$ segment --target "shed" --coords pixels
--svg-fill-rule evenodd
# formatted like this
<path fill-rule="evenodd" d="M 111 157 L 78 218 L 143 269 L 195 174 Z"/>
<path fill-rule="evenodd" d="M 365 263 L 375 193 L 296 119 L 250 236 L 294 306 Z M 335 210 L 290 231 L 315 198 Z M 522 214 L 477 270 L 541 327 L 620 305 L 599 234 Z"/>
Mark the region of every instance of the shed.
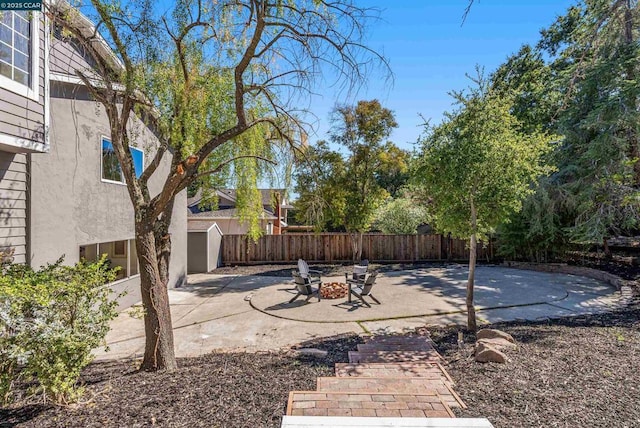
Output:
<path fill-rule="evenodd" d="M 215 222 L 211 223 L 200 222 L 194 223 L 189 222 L 188 227 L 187 247 L 188 253 L 188 260 L 187 265 L 188 269 L 188 273 L 205 273 L 215 269 L 221 264 L 221 246 L 223 233 Z"/>

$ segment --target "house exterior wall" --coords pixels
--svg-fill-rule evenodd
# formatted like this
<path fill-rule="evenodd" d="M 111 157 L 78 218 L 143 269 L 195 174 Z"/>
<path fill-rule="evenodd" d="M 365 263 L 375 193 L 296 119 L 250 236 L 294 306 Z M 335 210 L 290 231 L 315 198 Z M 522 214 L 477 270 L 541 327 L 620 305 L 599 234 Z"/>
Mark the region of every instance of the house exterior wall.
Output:
<path fill-rule="evenodd" d="M 7 80 L 0 80 L 0 250 L 13 252 L 13 263 L 28 263 L 28 226 L 28 157 L 27 153 L 45 149 L 45 111 L 47 69 L 45 61 L 45 50 L 47 43 L 45 36 L 45 19 L 42 13 L 34 13 L 37 20 L 37 36 L 36 41 L 37 49 L 30 49 L 32 58 L 35 50 L 37 55 L 35 66 L 36 73 L 31 70 L 33 78 L 37 75 L 31 89 L 37 89 L 37 98 L 15 92 L 8 87 Z"/>
<path fill-rule="evenodd" d="M 75 71 L 91 72 L 94 68 L 95 61 L 87 54 L 82 46 L 75 42 L 62 36 L 60 29 L 55 28 L 52 34 L 50 56 L 50 72 L 55 73 L 66 74 L 75 76 Z"/>
<path fill-rule="evenodd" d="M 13 262 L 18 263 L 26 263 L 27 259 L 27 229 L 26 225 L 27 221 L 27 155 L 0 151 L 0 250 L 5 251 L 13 250 Z"/>
<path fill-rule="evenodd" d="M 79 261 L 79 246 L 121 240 L 134 239 L 134 214 L 126 185 L 103 181 L 101 172 L 102 138 L 110 136 L 108 119 L 102 106 L 91 99 L 84 86 L 51 81 L 51 149 L 48 154 L 32 154 L 31 205 L 31 253 L 33 266 L 53 261 L 64 254 L 66 263 L 70 264 Z M 186 279 L 186 192 L 180 192 L 176 199 L 171 229 L 172 253 L 170 268 L 170 287 L 181 285 Z M 153 157 L 157 143 L 156 137 L 142 122 L 134 118 L 130 134 L 134 136 L 132 145 L 144 150 L 146 163 Z M 152 194 L 160 190 L 162 183 L 162 175 L 168 173 L 171 156 L 167 156 L 148 184 Z M 139 294 L 139 277 L 135 277 L 118 282 L 118 290 L 127 288 Z"/>

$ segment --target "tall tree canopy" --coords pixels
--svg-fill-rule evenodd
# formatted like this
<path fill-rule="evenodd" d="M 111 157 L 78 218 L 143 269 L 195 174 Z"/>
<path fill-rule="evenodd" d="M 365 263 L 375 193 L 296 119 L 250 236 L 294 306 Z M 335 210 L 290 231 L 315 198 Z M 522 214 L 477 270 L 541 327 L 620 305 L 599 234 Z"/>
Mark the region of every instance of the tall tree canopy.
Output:
<path fill-rule="evenodd" d="M 476 324 L 473 294 L 477 238 L 486 236 L 513 213 L 520 210 L 522 201 L 532 190 L 531 186 L 538 178 L 550 170 L 542 161 L 543 155 L 549 151 L 551 138 L 540 131 L 523 132 L 521 124 L 511 112 L 513 107 L 512 99 L 492 93 L 486 83 L 479 79 L 478 84 L 467 93 L 454 93 L 459 106 L 457 111 L 447 114 L 443 123 L 427 131 L 422 141 L 423 147 L 416 171 L 416 182 L 431 199 L 430 207 L 437 230 L 470 240 L 470 258 L 467 291 L 468 327 L 475 331 Z"/>
<path fill-rule="evenodd" d="M 255 231 L 259 200 L 255 186 L 264 161 L 270 157 L 269 145 L 273 141 L 283 141 L 294 147 L 302 133 L 298 103 L 314 89 L 314 78 L 321 72 L 332 68 L 338 84 L 348 88 L 358 83 L 373 66 L 386 67 L 386 61 L 363 44 L 364 28 L 378 12 L 352 4 L 350 0 L 303 0 L 294 2 L 282 0 L 225 0 L 213 2 L 182 0 L 170 4 L 148 1 L 91 0 L 88 12 L 104 39 L 66 3 L 55 2 L 47 7 L 50 18 L 81 45 L 96 65 L 95 71 L 75 70 L 94 98 L 104 107 L 110 123 L 112 144 L 123 173 L 135 214 L 136 249 L 139 257 L 141 289 L 145 314 L 146 345 L 142 368 L 147 370 L 172 369 L 176 367 L 167 289 L 171 242 L 169 228 L 176 195 L 196 180 L 231 169 L 237 182 L 238 204 Z M 130 125 L 134 115 L 147 119 L 156 129 L 160 144 L 140 176 L 136 176 L 129 143 L 133 138 Z M 156 177 L 164 157 L 170 157 L 170 171 L 165 177 Z M 161 190 L 153 195 L 147 186 L 152 176 L 163 182 Z M 113 52 L 105 54 L 103 40 L 109 44 Z"/>
<path fill-rule="evenodd" d="M 343 223 L 347 232 L 351 234 L 354 261 L 360 260 L 362 251 L 362 234 L 369 229 L 374 218 L 376 210 L 389 194 L 376 182 L 376 172 L 382 170 L 382 163 L 385 152 L 385 143 L 394 128 L 398 126 L 392 111 L 383 107 L 378 100 L 360 101 L 355 105 L 336 106 L 332 115 L 332 126 L 330 132 L 332 142 L 344 146 L 349 152 L 343 183 L 345 194 L 345 205 Z"/>
<path fill-rule="evenodd" d="M 497 70 L 492 79 L 495 89 L 514 91 L 517 99 L 514 112 L 527 127 L 548 129 L 563 137 L 563 144 L 558 146 L 550 159 L 558 165 L 558 172 L 543 182 L 535 194 L 526 200 L 524 211 L 502 230 L 502 249 L 514 256 L 540 257 L 541 252 L 564 242 L 605 242 L 612 235 L 634 233 L 638 228 L 640 216 L 640 126 L 640 86 L 637 81 L 640 70 L 640 19 L 637 0 L 591 0 L 580 2 L 545 30 L 536 48 L 525 47 Z"/>

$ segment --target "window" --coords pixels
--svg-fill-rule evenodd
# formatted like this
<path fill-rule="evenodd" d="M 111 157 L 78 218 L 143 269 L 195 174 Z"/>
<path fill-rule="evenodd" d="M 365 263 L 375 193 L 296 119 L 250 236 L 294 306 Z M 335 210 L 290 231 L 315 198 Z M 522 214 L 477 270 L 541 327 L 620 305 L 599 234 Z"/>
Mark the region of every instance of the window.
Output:
<path fill-rule="evenodd" d="M 26 11 L 14 12 L 4 11 L 0 20 L 0 74 L 26 86 L 30 86 L 30 55 L 31 25 Z"/>
<path fill-rule="evenodd" d="M 134 239 L 124 240 L 107 242 L 85 245 L 79 247 L 79 255 L 81 260 L 96 261 L 105 253 L 112 268 L 119 268 L 116 279 L 119 280 L 129 278 L 138 275 L 138 258 Z"/>
<path fill-rule="evenodd" d="M 127 253 L 126 251 L 127 243 L 126 241 L 115 241 L 113 244 L 113 252 L 114 256 L 122 257 L 126 257 Z"/>
<path fill-rule="evenodd" d="M 111 142 L 107 139 L 103 138 L 101 143 L 102 149 L 102 178 L 104 181 L 120 183 L 125 183 L 124 178 L 120 164 L 118 160 Z M 142 150 L 130 146 L 129 148 L 133 159 L 135 174 L 139 178 L 142 173 L 144 166 L 144 154 Z"/>
<path fill-rule="evenodd" d="M 38 34 L 38 20 L 31 17 L 40 15 L 34 12 L 24 11 L 3 11 L 0 15 L 0 79 L 3 87 L 19 94 L 37 99 L 38 94 L 37 89 L 37 63 L 38 41 L 34 34 Z"/>

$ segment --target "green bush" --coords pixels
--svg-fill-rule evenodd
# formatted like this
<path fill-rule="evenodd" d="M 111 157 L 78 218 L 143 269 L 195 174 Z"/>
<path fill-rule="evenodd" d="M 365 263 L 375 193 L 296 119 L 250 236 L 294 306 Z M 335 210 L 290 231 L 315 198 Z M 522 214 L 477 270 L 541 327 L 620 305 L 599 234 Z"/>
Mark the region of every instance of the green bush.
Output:
<path fill-rule="evenodd" d="M 117 302 L 109 299 L 111 289 L 104 285 L 116 279 L 116 270 L 110 268 L 104 256 L 100 261 L 91 263 L 82 261 L 73 266 L 63 266 L 61 259 L 36 271 L 25 265 L 10 265 L 3 267 L 0 279 L 0 401 L 11 402 L 13 384 L 18 380 L 34 383 L 33 393 L 42 393 L 44 398 L 60 403 L 74 401 L 83 391 L 77 385 L 81 370 L 93 360 L 91 351 L 102 344 L 109 329 L 109 322 L 117 316 Z"/>

